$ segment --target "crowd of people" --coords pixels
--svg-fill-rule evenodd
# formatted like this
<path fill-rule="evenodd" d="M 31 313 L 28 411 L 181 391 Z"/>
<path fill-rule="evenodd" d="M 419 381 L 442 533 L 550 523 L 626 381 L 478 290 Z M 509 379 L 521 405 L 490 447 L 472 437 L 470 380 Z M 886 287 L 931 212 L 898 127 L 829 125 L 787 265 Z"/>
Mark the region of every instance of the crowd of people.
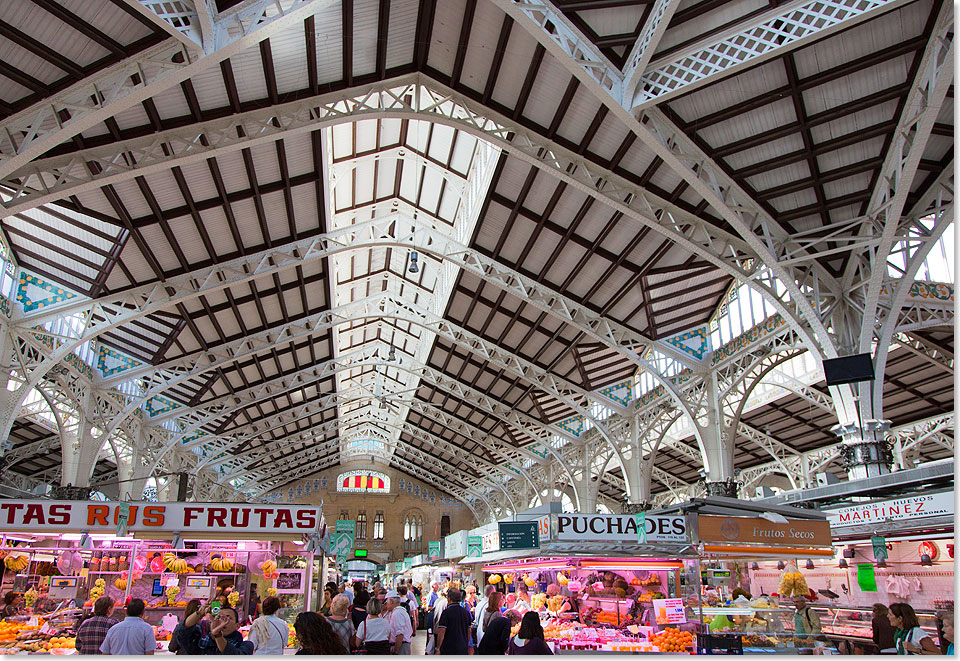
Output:
<path fill-rule="evenodd" d="M 476 585 L 461 586 L 459 582 L 432 583 L 426 595 L 408 580 L 391 589 L 378 583 L 326 584 L 320 610 L 298 613 L 293 626 L 298 654 L 340 654 L 357 653 L 411 655 L 411 643 L 421 629 L 426 637 L 426 654 L 457 655 L 552 654 L 545 640 L 539 612 L 533 609 L 525 586 L 520 585 L 507 594 L 488 584 L 479 596 Z M 290 640 L 290 627 L 279 615 L 282 603 L 275 595 L 261 600 L 253 590 L 247 608 L 251 626 L 245 639 L 239 630 L 242 620 L 236 608 L 189 600 L 182 619 L 172 633 L 169 650 L 177 654 L 234 654 L 281 655 Z M 114 600 L 103 595 L 93 605 L 93 613 L 79 625 L 75 645 L 80 654 L 153 654 L 156 646 L 153 628 L 142 619 L 145 604 L 140 598 L 128 601 L 123 619 L 113 618 Z M 873 608 L 873 640 L 878 650 L 900 654 L 953 654 L 954 613 L 941 613 L 943 648 L 932 634 L 920 627 L 916 612 L 908 603 L 893 603 L 889 607 L 876 603 Z M 820 618 L 803 597 L 796 597 L 794 619 L 795 634 L 814 639 L 824 638 Z M 557 613 L 579 610 L 575 595 L 563 595 L 558 584 L 547 585 L 547 595 L 564 597 Z M 4 615 L 16 615 L 23 599 L 11 592 L 4 596 Z M 739 628 L 736 623 L 715 618 L 708 627 L 713 632 Z"/>

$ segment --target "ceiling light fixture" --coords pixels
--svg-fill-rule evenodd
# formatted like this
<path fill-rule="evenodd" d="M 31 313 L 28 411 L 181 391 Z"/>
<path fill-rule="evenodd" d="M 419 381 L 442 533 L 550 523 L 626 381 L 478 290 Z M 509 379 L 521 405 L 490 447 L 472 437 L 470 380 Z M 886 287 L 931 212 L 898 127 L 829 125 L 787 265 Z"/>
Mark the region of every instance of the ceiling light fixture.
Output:
<path fill-rule="evenodd" d="M 846 558 L 841 557 L 839 560 L 838 567 L 843 569 L 847 569 L 849 565 Z"/>
<path fill-rule="evenodd" d="M 396 354 L 395 347 L 391 345 L 388 352 L 387 361 L 394 362 L 396 359 Z"/>
<path fill-rule="evenodd" d="M 409 260 L 408 273 L 415 274 L 419 272 L 418 259 L 418 254 L 416 250 L 412 250 L 410 253 Z"/>

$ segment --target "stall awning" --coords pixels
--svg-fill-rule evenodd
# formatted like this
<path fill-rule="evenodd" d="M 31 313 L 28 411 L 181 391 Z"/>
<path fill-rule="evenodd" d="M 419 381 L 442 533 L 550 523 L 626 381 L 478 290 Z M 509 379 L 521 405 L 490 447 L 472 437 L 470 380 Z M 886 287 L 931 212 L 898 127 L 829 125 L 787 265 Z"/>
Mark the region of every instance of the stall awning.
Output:
<path fill-rule="evenodd" d="M 502 551 L 485 554 L 479 558 L 465 558 L 458 563 L 463 565 L 487 564 L 511 560 L 538 557 L 578 556 L 587 557 L 620 557 L 673 559 L 692 558 L 696 556 L 695 550 L 690 544 L 644 544 L 605 542 L 601 543 L 581 542 L 561 542 L 553 541 L 541 545 L 539 549 L 516 551 Z"/>

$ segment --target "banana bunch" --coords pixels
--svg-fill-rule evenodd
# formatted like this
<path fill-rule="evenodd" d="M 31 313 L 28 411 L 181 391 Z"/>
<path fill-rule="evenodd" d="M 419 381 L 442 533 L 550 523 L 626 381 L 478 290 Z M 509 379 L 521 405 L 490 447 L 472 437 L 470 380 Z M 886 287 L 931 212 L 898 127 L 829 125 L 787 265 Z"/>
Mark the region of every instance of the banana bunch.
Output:
<path fill-rule="evenodd" d="M 167 599 L 168 603 L 173 604 L 176 600 L 176 598 L 180 591 L 180 588 L 177 586 L 172 586 L 167 588 L 165 592 Z"/>
<path fill-rule="evenodd" d="M 35 588 L 32 587 L 24 593 L 24 600 L 28 608 L 32 607 L 39 595 Z"/>
<path fill-rule="evenodd" d="M 524 584 L 528 587 L 533 587 L 536 585 L 536 581 L 524 573 L 523 578 Z"/>
<path fill-rule="evenodd" d="M 164 553 L 162 557 L 165 567 L 169 570 L 178 573 L 186 573 L 190 571 L 189 565 L 187 563 L 184 559 L 178 557 L 172 553 Z"/>
<path fill-rule="evenodd" d="M 810 592 L 804 576 L 799 571 L 795 564 L 790 563 L 781 577 L 778 592 L 781 597 L 798 596 L 807 596 Z"/>
<path fill-rule="evenodd" d="M 236 608 L 240 601 L 240 596 L 238 592 L 233 591 L 228 594 L 227 599 L 228 603 L 232 608 Z"/>
<path fill-rule="evenodd" d="M 514 574 L 510 573 L 508 573 L 504 575 L 504 582 L 507 586 L 508 585 L 512 584 L 514 581 Z"/>
<path fill-rule="evenodd" d="M 557 581 L 559 585 L 564 586 L 568 585 L 569 579 L 566 575 L 562 573 L 558 573 L 557 577 Z"/>
<path fill-rule="evenodd" d="M 268 587 L 266 593 L 267 591 L 267 596 L 272 597 L 273 597 L 277 595 L 277 589 L 273 587 Z"/>
<path fill-rule="evenodd" d="M 211 554 L 210 564 L 215 572 L 228 573 L 232 571 L 234 567 L 234 562 L 218 554 Z M 274 567 L 275 569 L 275 562 Z"/>
<path fill-rule="evenodd" d="M 99 578 L 95 581 L 93 589 L 92 587 L 89 594 L 91 601 L 95 601 L 104 595 L 106 587 L 106 583 L 103 578 Z"/>
<path fill-rule="evenodd" d="M 126 590 L 128 581 L 126 577 L 119 577 L 114 582 L 115 587 L 121 590 Z"/>
<path fill-rule="evenodd" d="M 555 596 L 554 597 L 550 597 L 546 600 L 547 610 L 554 612 L 558 612 L 563 604 L 564 598 L 561 596 Z"/>
<path fill-rule="evenodd" d="M 488 583 L 492 585 L 495 585 L 501 582 L 502 578 L 499 574 L 492 574 L 488 579 Z"/>
<path fill-rule="evenodd" d="M 260 566 L 264 576 L 271 576 L 276 572 L 277 568 L 277 563 L 273 560 L 265 560 Z"/>
<path fill-rule="evenodd" d="M 27 568 L 29 564 L 29 557 L 25 554 L 9 554 L 4 560 L 4 564 L 7 569 L 12 571 L 19 572 Z"/>

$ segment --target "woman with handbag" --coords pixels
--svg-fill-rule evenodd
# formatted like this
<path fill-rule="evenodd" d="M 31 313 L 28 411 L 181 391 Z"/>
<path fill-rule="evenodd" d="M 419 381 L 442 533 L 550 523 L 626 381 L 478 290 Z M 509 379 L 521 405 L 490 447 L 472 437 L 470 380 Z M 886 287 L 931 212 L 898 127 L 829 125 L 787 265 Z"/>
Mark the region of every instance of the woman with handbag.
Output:
<path fill-rule="evenodd" d="M 361 648 L 369 654 L 391 654 L 391 644 L 389 640 L 390 627 L 388 621 L 381 617 L 382 603 L 379 599 L 370 599 L 366 605 L 367 618 L 358 626 L 356 636 Z"/>

